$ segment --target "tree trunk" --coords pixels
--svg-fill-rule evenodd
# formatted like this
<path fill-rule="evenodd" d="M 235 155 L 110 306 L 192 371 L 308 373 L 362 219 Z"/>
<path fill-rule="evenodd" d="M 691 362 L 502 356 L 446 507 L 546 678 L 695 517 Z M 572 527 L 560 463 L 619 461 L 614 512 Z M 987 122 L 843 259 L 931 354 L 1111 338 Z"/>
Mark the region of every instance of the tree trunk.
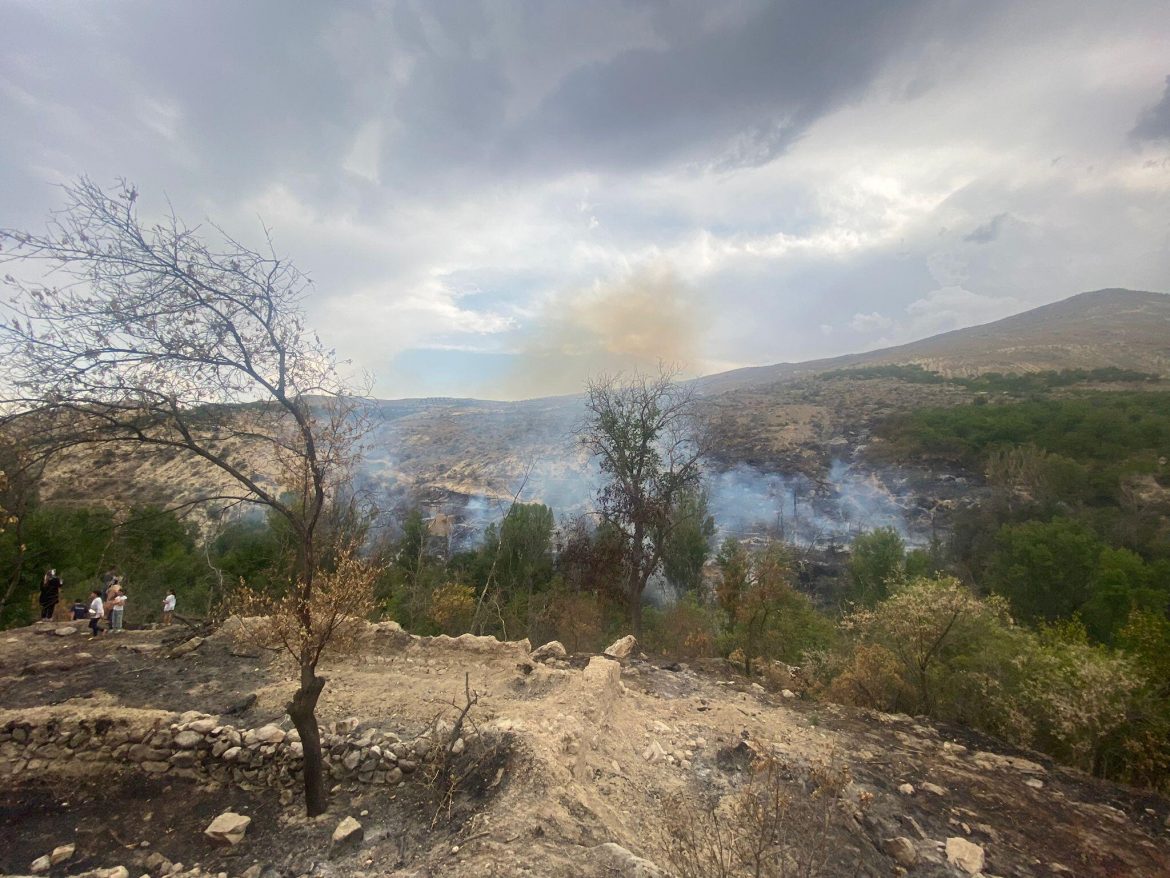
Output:
<path fill-rule="evenodd" d="M 287 706 L 287 710 L 300 736 L 303 750 L 303 764 L 306 810 L 309 817 L 315 817 L 325 812 L 327 805 L 324 786 L 323 759 L 320 734 L 315 713 L 317 703 L 326 681 L 323 677 L 317 676 L 314 667 L 302 666 L 301 671 L 300 686 Z"/>
<path fill-rule="evenodd" d="M 630 557 L 629 580 L 627 590 L 630 603 L 630 610 L 632 633 L 636 639 L 641 640 L 642 632 L 642 595 L 647 577 L 643 576 L 643 570 L 645 565 L 644 552 L 644 531 L 641 521 L 635 521 L 633 535 L 630 546 Z"/>
<path fill-rule="evenodd" d="M 631 597 L 631 621 L 632 633 L 636 640 L 641 641 L 642 635 L 642 609 L 641 596 L 640 593 Z"/>

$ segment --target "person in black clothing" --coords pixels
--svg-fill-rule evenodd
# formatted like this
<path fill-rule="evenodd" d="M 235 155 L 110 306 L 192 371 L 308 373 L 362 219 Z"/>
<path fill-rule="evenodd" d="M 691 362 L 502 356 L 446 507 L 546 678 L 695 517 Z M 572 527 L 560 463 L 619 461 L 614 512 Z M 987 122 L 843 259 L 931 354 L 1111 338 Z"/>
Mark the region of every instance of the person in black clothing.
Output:
<path fill-rule="evenodd" d="M 88 617 L 88 606 L 81 597 L 75 599 L 71 609 L 71 617 L 73 621 L 85 621 Z"/>
<path fill-rule="evenodd" d="M 41 620 L 52 620 L 55 608 L 59 601 L 62 584 L 54 568 L 46 573 L 42 583 L 40 594 Z"/>

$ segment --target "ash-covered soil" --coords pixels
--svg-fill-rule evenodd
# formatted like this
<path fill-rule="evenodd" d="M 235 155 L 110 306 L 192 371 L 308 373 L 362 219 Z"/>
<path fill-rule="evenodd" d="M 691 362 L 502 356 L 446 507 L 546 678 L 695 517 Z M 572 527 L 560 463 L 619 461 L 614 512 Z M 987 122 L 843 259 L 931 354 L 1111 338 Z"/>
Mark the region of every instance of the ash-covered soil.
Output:
<path fill-rule="evenodd" d="M 525 644 L 502 644 L 487 638 L 415 638 L 384 627 L 371 635 L 360 654 L 331 664 L 320 711 L 321 723 L 354 717 L 367 726 L 411 736 L 456 712 L 468 684 L 480 695 L 469 719 L 489 739 L 505 742 L 448 802 L 436 788 L 414 781 L 392 788 L 344 784 L 333 788 L 329 813 L 315 822 L 304 820 L 299 795 L 282 803 L 277 792 L 141 776 L 120 765 L 85 776 L 52 773 L 0 778 L 0 873 L 20 873 L 59 844 L 76 843 L 77 854 L 51 871 L 54 876 L 119 865 L 140 876 L 152 851 L 208 873 L 284 875 L 451 876 L 643 876 L 676 874 L 670 853 L 673 832 L 694 827 L 695 813 L 732 802 L 761 756 L 770 754 L 783 766 L 797 805 L 815 788 L 806 780 L 828 766 L 850 779 L 821 836 L 824 875 L 891 875 L 905 873 L 889 840 L 905 838 L 916 859 L 908 875 L 967 875 L 946 856 L 947 839 L 961 839 L 984 850 L 986 876 L 1170 876 L 1170 802 L 1085 776 L 969 732 L 912 718 L 870 714 L 764 691 L 715 661 L 693 667 L 647 657 L 621 660 L 587 656 L 532 662 Z M 0 635 L 0 703 L 6 716 L 54 705 L 105 712 L 136 708 L 204 711 L 240 727 L 284 721 L 283 706 L 292 688 L 284 668 L 265 657 L 241 653 L 227 636 L 213 634 L 189 653 L 173 655 L 186 633 L 175 629 L 90 638 L 31 628 Z M 202 835 L 212 816 L 229 807 L 253 818 L 244 841 L 231 848 L 216 847 Z M 361 821 L 366 838 L 355 848 L 336 849 L 328 839 L 346 815 Z"/>

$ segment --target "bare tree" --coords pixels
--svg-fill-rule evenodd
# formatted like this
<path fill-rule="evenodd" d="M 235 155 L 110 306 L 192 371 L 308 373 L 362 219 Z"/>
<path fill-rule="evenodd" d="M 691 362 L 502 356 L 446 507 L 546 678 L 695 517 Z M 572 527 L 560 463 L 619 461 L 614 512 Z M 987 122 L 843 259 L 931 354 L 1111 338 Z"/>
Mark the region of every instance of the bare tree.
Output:
<path fill-rule="evenodd" d="M 43 268 L 38 280 L 4 276 L 12 293 L 0 318 L 0 383 L 6 391 L 5 416 L 11 428 L 36 418 L 32 453 L 43 455 L 76 445 L 130 445 L 140 453 L 185 454 L 202 463 L 217 485 L 183 505 L 259 503 L 287 522 L 295 548 L 291 591 L 297 623 L 305 633 L 323 630 L 314 617 L 321 523 L 336 489 L 348 479 L 366 425 L 360 400 L 341 376 L 335 356 L 305 325 L 300 303 L 310 280 L 267 245 L 265 253 L 254 251 L 213 226 L 214 244 L 204 243 L 205 230 L 185 226 L 171 211 L 159 224 L 143 224 L 137 210 L 138 190 L 123 182 L 108 192 L 85 178 L 65 187 L 66 206 L 52 215 L 43 234 L 0 230 L 1 261 L 26 277 Z M 306 805 L 310 814 L 322 813 L 325 805 L 316 704 L 326 681 L 315 672 L 321 649 L 305 646 L 297 656 L 300 685 L 287 708 L 304 744 Z M 262 474 L 259 461 L 275 466 L 275 476 Z"/>
<path fill-rule="evenodd" d="M 597 458 L 606 481 L 597 494 L 601 516 L 619 529 L 624 541 L 625 590 L 634 636 L 641 637 L 641 597 L 651 576 L 659 569 L 677 501 L 697 488 L 702 478 L 700 463 L 703 451 L 695 410 L 693 385 L 678 383 L 676 370 L 660 368 L 658 376 L 608 377 L 589 382 L 587 397 L 587 422 L 582 432 L 583 445 Z"/>

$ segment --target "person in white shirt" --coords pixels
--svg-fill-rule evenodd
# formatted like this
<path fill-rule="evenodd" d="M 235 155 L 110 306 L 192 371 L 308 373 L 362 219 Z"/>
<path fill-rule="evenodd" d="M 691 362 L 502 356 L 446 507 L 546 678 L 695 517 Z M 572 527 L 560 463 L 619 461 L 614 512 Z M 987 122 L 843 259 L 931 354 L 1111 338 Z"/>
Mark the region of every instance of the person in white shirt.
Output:
<path fill-rule="evenodd" d="M 112 604 L 110 616 L 110 632 L 121 632 L 123 627 L 123 620 L 125 605 L 127 600 L 127 596 L 119 584 L 113 586 L 114 590 L 110 598 L 110 603 Z"/>
<path fill-rule="evenodd" d="M 162 612 L 162 621 L 164 625 L 171 625 L 173 616 L 176 605 L 176 598 L 173 590 L 169 590 L 163 603 Z"/>
<path fill-rule="evenodd" d="M 100 634 L 100 623 L 104 616 L 104 607 L 100 592 L 94 589 L 91 593 L 91 600 L 88 613 L 90 621 L 90 628 L 93 636 Z"/>

